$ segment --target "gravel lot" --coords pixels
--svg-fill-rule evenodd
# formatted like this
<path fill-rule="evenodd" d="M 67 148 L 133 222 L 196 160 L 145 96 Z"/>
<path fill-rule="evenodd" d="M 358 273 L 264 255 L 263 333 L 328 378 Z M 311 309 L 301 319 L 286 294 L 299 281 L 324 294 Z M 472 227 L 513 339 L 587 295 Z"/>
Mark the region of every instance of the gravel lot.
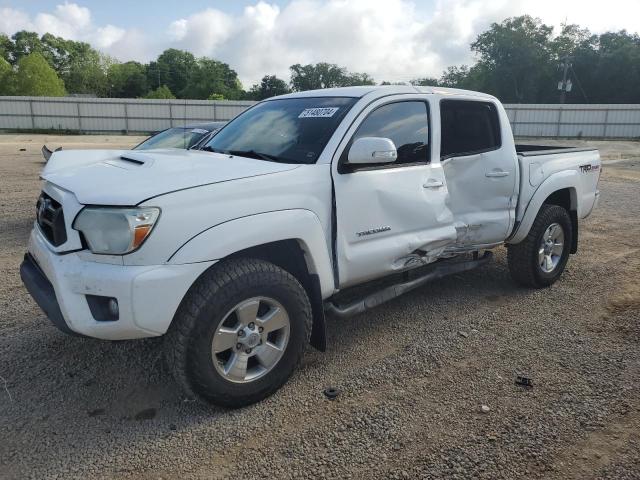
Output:
<path fill-rule="evenodd" d="M 508 274 L 504 249 L 498 249 L 495 261 L 475 271 L 435 282 L 366 314 L 347 320 L 329 319 L 329 350 L 323 354 L 309 349 L 302 368 L 282 390 L 260 404 L 231 412 L 184 400 L 161 361 L 160 339 L 115 343 L 67 337 L 52 327 L 24 289 L 17 273 L 33 218 L 41 162 L 40 145 L 95 148 L 135 145 L 140 139 L 131 137 L 48 137 L 33 135 L 0 136 L 0 276 L 0 478 L 396 478 L 640 478 L 640 196 L 640 142 L 590 142 L 603 149 L 606 163 L 600 185 L 603 194 L 600 208 L 581 225 L 580 254 L 572 257 L 562 280 L 550 289 L 534 291 L 515 287 Z M 326 400 L 321 391 L 330 384 L 343 392 L 335 401 Z M 534 387 L 526 390 L 513 382 L 520 373 L 533 379 Z"/>

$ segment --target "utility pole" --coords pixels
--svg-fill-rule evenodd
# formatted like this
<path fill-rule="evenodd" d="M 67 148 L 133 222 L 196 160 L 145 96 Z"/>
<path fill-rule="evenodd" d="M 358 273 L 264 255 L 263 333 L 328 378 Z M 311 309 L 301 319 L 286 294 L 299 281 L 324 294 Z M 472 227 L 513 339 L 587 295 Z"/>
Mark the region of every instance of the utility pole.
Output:
<path fill-rule="evenodd" d="M 562 58 L 563 64 L 563 76 L 562 81 L 558 83 L 558 88 L 561 92 L 560 97 L 560 103 L 563 104 L 565 103 L 566 95 L 567 92 L 571 91 L 572 87 L 572 83 L 570 79 L 567 79 L 569 68 L 572 67 L 570 62 L 571 58 L 570 56 L 566 56 Z"/>

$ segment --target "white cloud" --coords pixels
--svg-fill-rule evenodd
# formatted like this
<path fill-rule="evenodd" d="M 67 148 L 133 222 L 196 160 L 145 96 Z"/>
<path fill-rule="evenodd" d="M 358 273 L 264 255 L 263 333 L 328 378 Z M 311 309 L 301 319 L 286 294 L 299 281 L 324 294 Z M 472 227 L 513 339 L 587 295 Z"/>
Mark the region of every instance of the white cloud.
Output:
<path fill-rule="evenodd" d="M 0 32 L 11 34 L 23 29 L 34 30 L 35 27 L 28 15 L 21 11 L 9 7 L 0 8 Z"/>
<path fill-rule="evenodd" d="M 324 61 L 345 66 L 352 71 L 367 72 L 377 80 L 406 81 L 419 76 L 439 76 L 446 66 L 474 61 L 468 45 L 484 30 L 507 17 L 529 13 L 558 28 L 562 22 L 578 23 L 596 32 L 612 29 L 640 30 L 640 5 L 630 7 L 628 0 L 609 0 L 607 9 L 578 0 L 565 0 L 560 4 L 555 0 L 435 0 L 431 7 L 408 0 L 292 0 L 283 7 L 260 1 L 237 15 L 230 15 L 214 8 L 173 22 L 168 31 L 176 44 L 197 54 L 211 56 L 225 61 L 237 70 L 245 86 L 255 83 L 267 72 L 288 78 L 290 64 Z M 618 13 L 624 10 L 635 16 L 625 19 Z"/>
<path fill-rule="evenodd" d="M 33 18 L 21 10 L 8 7 L 0 8 L 0 31 L 10 35 L 21 30 L 35 31 L 40 34 L 48 33 L 68 39 L 88 42 L 100 50 L 127 60 L 133 59 L 140 60 L 146 60 L 153 54 L 146 36 L 137 30 L 128 30 L 109 24 L 101 26 L 94 23 L 89 8 L 73 3 L 66 2 L 57 6 L 52 13 L 41 12 L 36 14 Z"/>
<path fill-rule="evenodd" d="M 168 30 L 169 35 L 178 46 L 187 49 L 197 56 L 205 55 L 214 50 L 228 40 L 233 28 L 233 19 L 228 15 L 216 9 L 207 9 L 184 19 L 180 19 L 171 23 Z"/>
<path fill-rule="evenodd" d="M 290 64 L 325 61 L 338 64 L 354 71 L 370 73 L 376 80 L 406 81 L 419 76 L 437 76 L 449 65 L 474 62 L 468 45 L 493 22 L 498 22 L 507 17 L 527 13 L 541 18 L 544 22 L 558 27 L 562 22 L 577 23 L 596 32 L 624 29 L 640 32 L 640 3 L 636 0 L 608 0 L 606 6 L 582 0 L 435 0 L 428 2 L 417 0 L 292 0 L 282 6 L 258 1 L 234 15 L 215 8 L 209 8 L 169 23 L 164 30 L 144 31 L 145 20 L 139 19 L 140 28 L 127 29 L 114 25 L 95 25 L 89 9 L 74 3 L 63 3 L 49 13 L 43 12 L 31 17 L 18 9 L 0 8 L 0 30 L 10 34 L 21 29 L 35 30 L 40 33 L 47 31 L 65 37 L 89 42 L 98 48 L 122 60 L 150 60 L 167 47 L 184 48 L 199 56 L 210 56 L 227 62 L 238 72 L 246 88 L 266 74 L 275 74 L 288 79 Z"/>
<path fill-rule="evenodd" d="M 40 13 L 35 16 L 34 24 L 37 32 L 48 32 L 54 35 L 73 39 L 82 32 L 88 30 L 91 25 L 91 14 L 89 9 L 72 3 L 67 3 L 56 6 L 54 14 L 44 13 Z"/>

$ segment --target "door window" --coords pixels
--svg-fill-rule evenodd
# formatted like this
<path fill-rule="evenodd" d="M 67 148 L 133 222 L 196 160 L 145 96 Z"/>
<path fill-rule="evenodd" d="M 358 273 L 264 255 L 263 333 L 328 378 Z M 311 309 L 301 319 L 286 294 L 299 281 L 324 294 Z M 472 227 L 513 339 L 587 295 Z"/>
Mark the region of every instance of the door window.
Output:
<path fill-rule="evenodd" d="M 492 103 L 488 102 L 453 100 L 444 100 L 440 102 L 441 122 L 441 157 L 444 158 L 456 156 L 469 155 L 498 149 L 501 145 L 500 126 L 496 106 Z"/>
<path fill-rule="evenodd" d="M 398 155 L 395 163 L 384 165 L 383 167 L 406 164 L 429 163 L 429 129 L 427 103 L 420 101 L 406 101 L 384 105 L 371 112 L 358 128 L 351 141 L 350 145 L 360 137 L 382 137 L 391 139 L 395 144 Z M 342 163 L 346 160 L 349 148 L 343 153 Z"/>

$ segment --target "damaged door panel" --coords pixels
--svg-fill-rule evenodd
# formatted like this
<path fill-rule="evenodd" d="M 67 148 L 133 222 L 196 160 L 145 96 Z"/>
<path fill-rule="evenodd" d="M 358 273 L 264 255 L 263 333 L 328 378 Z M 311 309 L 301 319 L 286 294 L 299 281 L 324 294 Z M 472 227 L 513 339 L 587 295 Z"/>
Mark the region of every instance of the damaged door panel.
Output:
<path fill-rule="evenodd" d="M 343 165 L 334 177 L 336 198 L 337 242 L 336 248 L 340 288 L 437 260 L 447 246 L 454 244 L 457 236 L 451 211 L 446 204 L 448 192 L 443 170 L 439 163 L 430 163 L 428 104 L 424 99 L 401 101 L 386 99 L 368 108 L 363 115 L 364 119 L 353 135 L 341 158 Z M 350 144 L 362 137 L 381 137 L 391 139 L 397 150 L 397 159 L 389 164 L 366 168 L 349 168 L 347 158 Z"/>
<path fill-rule="evenodd" d="M 511 227 L 516 205 L 511 200 L 517 188 L 517 176 L 515 156 L 506 155 L 501 146 L 506 142 L 512 141 L 508 131 L 503 135 L 496 106 L 490 102 L 445 99 L 440 102 L 441 134 L 441 159 L 450 196 L 447 203 L 454 217 L 454 224 L 457 232 L 456 249 L 497 243 L 502 241 Z"/>

